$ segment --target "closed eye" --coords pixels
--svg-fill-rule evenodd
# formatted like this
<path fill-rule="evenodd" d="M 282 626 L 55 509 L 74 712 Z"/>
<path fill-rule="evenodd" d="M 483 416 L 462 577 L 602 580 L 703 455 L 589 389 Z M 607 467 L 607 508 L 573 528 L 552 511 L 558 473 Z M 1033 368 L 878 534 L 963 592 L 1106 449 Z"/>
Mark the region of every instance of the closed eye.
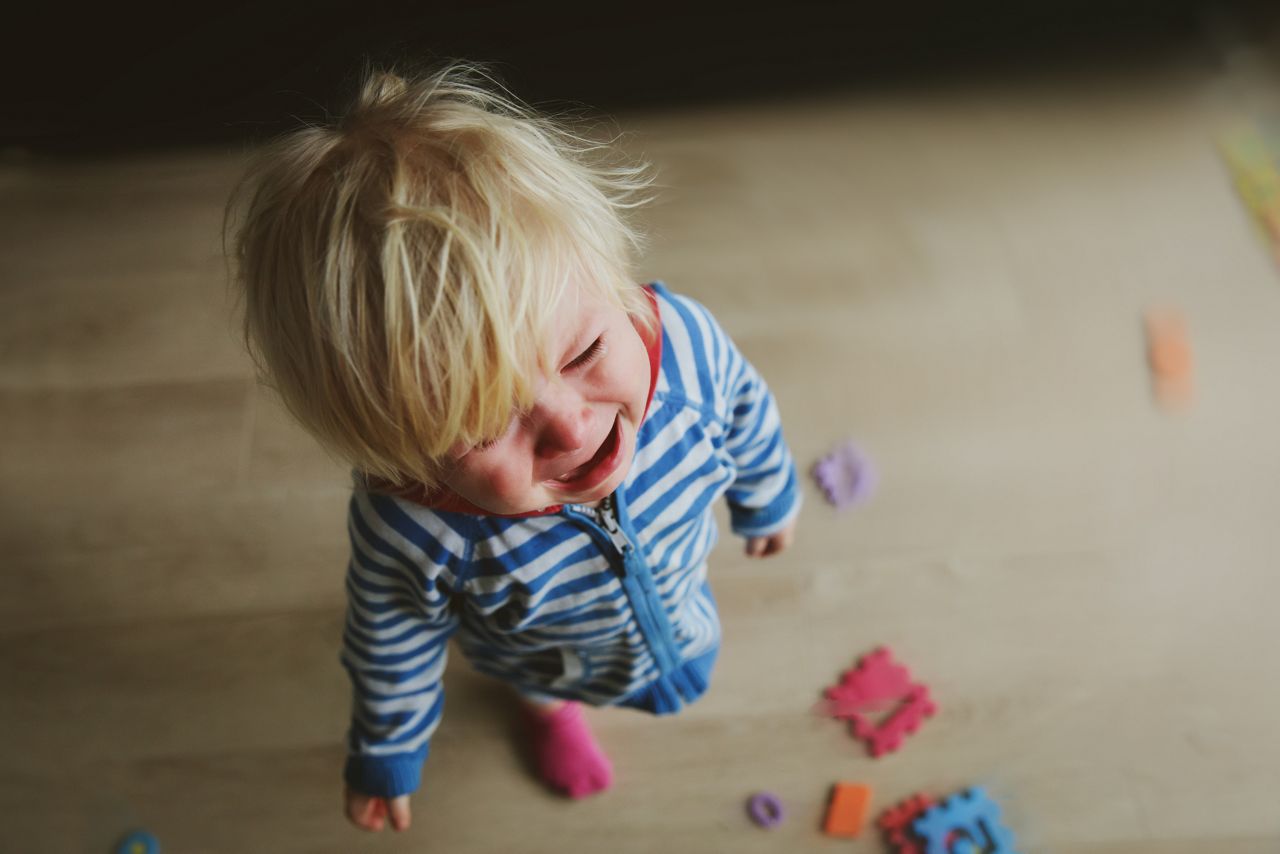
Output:
<path fill-rule="evenodd" d="M 573 369 L 585 366 L 595 360 L 604 352 L 605 346 L 603 340 L 603 336 L 599 336 L 593 341 L 591 345 L 567 365 L 565 370 Z"/>
<path fill-rule="evenodd" d="M 476 443 L 467 452 L 482 452 L 493 448 L 498 445 L 517 424 L 526 424 L 529 416 L 528 410 L 518 408 L 502 434 Z"/>

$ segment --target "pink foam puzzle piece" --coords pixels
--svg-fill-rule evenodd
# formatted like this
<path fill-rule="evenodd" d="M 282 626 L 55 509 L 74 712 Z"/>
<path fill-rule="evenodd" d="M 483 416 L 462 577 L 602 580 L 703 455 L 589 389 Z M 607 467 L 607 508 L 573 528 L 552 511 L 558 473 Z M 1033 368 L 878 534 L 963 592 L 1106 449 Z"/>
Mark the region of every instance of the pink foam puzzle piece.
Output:
<path fill-rule="evenodd" d="M 840 684 L 827 689 L 825 696 L 836 704 L 835 717 L 845 717 L 860 709 L 883 708 L 897 700 L 909 691 L 912 685 L 910 674 L 906 668 L 894 662 L 888 648 L 880 647 L 861 659 L 857 666 L 843 673 Z"/>
<path fill-rule="evenodd" d="M 822 709 L 826 714 L 850 721 L 852 734 L 865 743 L 873 758 L 898 749 L 906 737 L 918 730 L 924 719 L 936 713 L 937 708 L 926 685 L 914 683 L 906 667 L 896 662 L 887 647 L 879 647 L 861 659 L 856 666 L 842 674 L 840 683 L 825 690 L 826 706 Z M 878 723 L 873 722 L 873 714 L 890 708 L 889 715 Z"/>
<path fill-rule="evenodd" d="M 887 719 L 875 724 L 859 711 L 850 716 L 852 733 L 867 745 L 872 756 L 877 757 L 896 750 L 901 746 L 906 736 L 917 731 L 926 718 L 936 713 L 937 707 L 930 698 L 927 687 L 920 685 L 914 687 Z"/>

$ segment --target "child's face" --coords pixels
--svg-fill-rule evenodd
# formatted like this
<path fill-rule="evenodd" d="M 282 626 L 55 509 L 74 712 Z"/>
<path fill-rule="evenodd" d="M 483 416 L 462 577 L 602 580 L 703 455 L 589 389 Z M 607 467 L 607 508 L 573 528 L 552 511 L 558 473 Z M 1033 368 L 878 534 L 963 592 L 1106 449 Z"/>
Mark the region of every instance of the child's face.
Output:
<path fill-rule="evenodd" d="M 550 505 L 593 502 L 610 494 L 624 480 L 636 449 L 636 438 L 648 398 L 651 371 L 645 345 L 629 316 L 620 308 L 574 287 L 567 293 L 558 312 L 551 351 L 556 359 L 554 375 L 540 375 L 534 405 L 514 419 L 504 435 L 490 444 L 457 450 L 456 464 L 444 482 L 455 493 L 472 504 L 493 513 L 507 515 L 538 511 Z"/>

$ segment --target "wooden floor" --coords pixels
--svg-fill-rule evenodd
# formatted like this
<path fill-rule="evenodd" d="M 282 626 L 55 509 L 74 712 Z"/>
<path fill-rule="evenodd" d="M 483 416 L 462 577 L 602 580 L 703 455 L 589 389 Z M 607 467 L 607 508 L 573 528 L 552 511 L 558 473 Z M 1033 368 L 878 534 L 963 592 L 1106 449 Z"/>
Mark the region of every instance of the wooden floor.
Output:
<path fill-rule="evenodd" d="M 612 710 L 593 717 L 619 771 L 614 791 L 583 804 L 544 794 L 513 751 L 503 695 L 455 657 L 448 679 L 449 702 L 407 835 L 370 837 L 346 827 L 338 806 L 348 688 L 337 658 L 343 603 L 345 470 L 316 450 L 256 385 L 234 334 L 218 235 L 222 203 L 242 163 L 238 152 L 200 151 L 70 163 L 13 160 L 0 167 L 0 532 L 0 850 L 104 853 L 127 827 L 151 827 L 168 852 L 726 852 L 883 850 L 878 838 L 836 842 L 818 832 L 828 787 L 839 779 L 872 784 L 876 811 L 917 790 L 945 794 L 972 783 L 989 787 L 1025 852 L 1280 852 L 1280 618 L 1280 276 L 1233 193 L 1212 141 L 1228 119 L 1277 91 L 1199 63 L 1174 64 L 1129 75 L 1059 76 L 623 117 L 633 148 L 658 164 L 664 189 L 647 219 L 655 238 L 642 271 L 708 303 L 773 385 L 802 468 L 846 435 L 861 441 L 883 473 L 874 502 L 840 515 L 809 484 L 796 547 L 775 561 L 749 562 L 726 534 L 711 568 L 726 631 L 722 661 L 706 699 L 671 720 Z M 889 643 L 933 688 L 942 710 L 896 755 L 870 760 L 838 723 L 809 714 L 822 688 L 873 646 Z M 1151 400 L 1139 317 L 1152 304 L 1180 305 L 1190 321 L 1199 396 L 1188 413 L 1163 413 Z M 784 827 L 766 834 L 744 820 L 744 798 L 762 788 L 778 793 L 791 811 Z"/>

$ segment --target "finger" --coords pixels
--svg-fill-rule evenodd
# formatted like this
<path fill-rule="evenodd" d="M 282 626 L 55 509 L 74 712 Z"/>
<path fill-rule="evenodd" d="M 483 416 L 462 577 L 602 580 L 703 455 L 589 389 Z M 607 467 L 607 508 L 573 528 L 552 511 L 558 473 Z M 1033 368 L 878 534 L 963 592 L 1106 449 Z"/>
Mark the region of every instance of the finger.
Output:
<path fill-rule="evenodd" d="M 388 808 L 392 827 L 397 831 L 405 831 L 410 825 L 411 818 L 409 796 L 398 796 L 390 800 Z"/>
<path fill-rule="evenodd" d="M 764 552 L 764 556 L 773 556 L 785 550 L 790 544 L 792 540 L 789 532 L 781 532 L 768 538 Z"/>
<path fill-rule="evenodd" d="M 367 831 L 376 831 L 381 829 L 381 820 L 378 816 L 378 800 L 355 793 L 347 792 L 345 815 L 356 826 Z"/>
<path fill-rule="evenodd" d="M 775 554 L 783 551 L 788 548 L 794 542 L 794 530 L 790 528 L 780 532 L 772 538 L 772 547 L 771 554 Z"/>
<path fill-rule="evenodd" d="M 763 539 L 754 537 L 748 539 L 745 546 L 745 551 L 748 556 L 754 557 L 759 556 L 763 548 L 764 544 Z"/>
<path fill-rule="evenodd" d="M 371 823 L 371 829 L 375 831 L 380 831 L 384 828 L 387 812 L 387 803 L 385 798 L 375 798 L 371 803 L 370 815 Z"/>

